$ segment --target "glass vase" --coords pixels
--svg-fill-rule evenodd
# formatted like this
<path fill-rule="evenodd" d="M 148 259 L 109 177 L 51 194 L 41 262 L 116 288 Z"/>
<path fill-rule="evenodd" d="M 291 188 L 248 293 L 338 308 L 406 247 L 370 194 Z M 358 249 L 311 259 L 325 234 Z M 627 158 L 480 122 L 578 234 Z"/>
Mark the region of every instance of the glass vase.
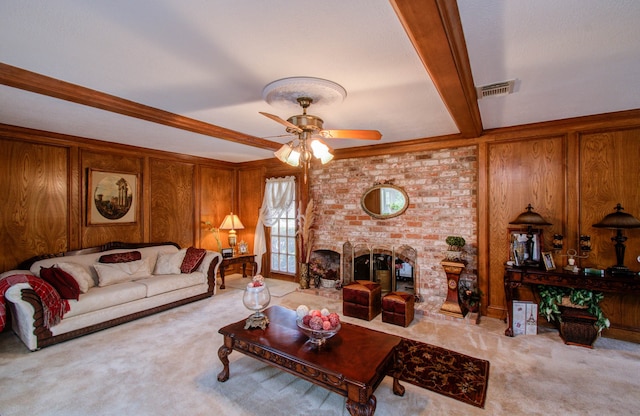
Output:
<path fill-rule="evenodd" d="M 269 322 L 267 316 L 262 312 L 266 309 L 270 302 L 271 297 L 270 292 L 266 284 L 261 285 L 263 286 L 255 287 L 246 287 L 243 296 L 243 303 L 245 307 L 254 312 L 247 320 L 246 328 L 251 327 L 260 327 L 264 329 Z"/>

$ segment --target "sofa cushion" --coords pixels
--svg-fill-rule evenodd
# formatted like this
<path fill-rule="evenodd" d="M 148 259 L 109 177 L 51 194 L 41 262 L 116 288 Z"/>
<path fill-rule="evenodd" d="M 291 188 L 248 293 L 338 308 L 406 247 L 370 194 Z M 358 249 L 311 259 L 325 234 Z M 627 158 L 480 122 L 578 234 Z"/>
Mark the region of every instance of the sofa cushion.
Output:
<path fill-rule="evenodd" d="M 62 262 L 56 264 L 59 268 L 70 274 L 77 282 L 81 293 L 86 293 L 90 288 L 95 286 L 95 282 L 93 278 L 86 268 L 86 267 L 76 263 L 66 262 Z"/>
<path fill-rule="evenodd" d="M 98 286 L 102 287 L 150 276 L 149 258 L 136 261 L 121 263 L 97 263 L 93 265 L 98 275 L 99 282 Z"/>
<path fill-rule="evenodd" d="M 189 287 L 207 283 L 207 279 L 206 274 L 198 272 L 194 272 L 189 274 L 159 275 L 143 279 L 136 280 L 136 283 L 145 285 L 147 289 L 146 292 L 146 296 L 149 297 L 168 292 Z"/>
<path fill-rule="evenodd" d="M 184 259 L 186 255 L 186 250 L 181 250 L 174 253 L 159 253 L 157 257 L 155 268 L 153 274 L 159 275 L 174 274 L 181 274 L 181 266 Z"/>
<path fill-rule="evenodd" d="M 132 282 L 126 282 L 103 287 L 94 287 L 85 294 L 80 295 L 79 301 L 69 300 L 70 309 L 65 315 L 65 319 L 75 316 L 84 314 L 131 302 L 136 300 L 145 298 L 146 290 L 146 286 Z"/>
<path fill-rule="evenodd" d="M 73 299 L 77 300 L 79 298 L 80 290 L 77 281 L 68 273 L 56 266 L 53 266 L 49 268 L 42 268 L 40 272 L 40 277 L 51 285 L 57 291 L 61 298 L 66 299 Z"/>
<path fill-rule="evenodd" d="M 136 261 L 142 258 L 140 251 L 129 251 L 131 252 L 116 253 L 103 255 L 97 260 L 101 263 L 120 263 Z"/>
<path fill-rule="evenodd" d="M 186 252 L 182 263 L 180 269 L 182 273 L 190 273 L 196 270 L 202 262 L 204 258 L 206 253 L 206 249 L 198 249 L 194 247 L 189 247 Z"/>

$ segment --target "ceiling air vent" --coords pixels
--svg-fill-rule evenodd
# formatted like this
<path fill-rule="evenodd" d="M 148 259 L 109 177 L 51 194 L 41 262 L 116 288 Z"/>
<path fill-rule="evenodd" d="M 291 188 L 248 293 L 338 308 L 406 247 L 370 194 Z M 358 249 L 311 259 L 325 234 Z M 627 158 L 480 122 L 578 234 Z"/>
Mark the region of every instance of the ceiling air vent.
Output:
<path fill-rule="evenodd" d="M 500 96 L 510 94 L 512 93 L 514 88 L 515 80 L 507 81 L 479 87 L 477 87 L 477 91 L 478 99 L 483 99 L 481 98 Z"/>

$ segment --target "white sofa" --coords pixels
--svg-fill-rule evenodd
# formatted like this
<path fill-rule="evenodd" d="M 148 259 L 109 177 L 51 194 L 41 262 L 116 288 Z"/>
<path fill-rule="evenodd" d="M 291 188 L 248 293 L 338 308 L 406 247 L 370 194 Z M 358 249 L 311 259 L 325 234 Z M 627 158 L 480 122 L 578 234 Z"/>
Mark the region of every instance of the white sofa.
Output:
<path fill-rule="evenodd" d="M 36 293 L 27 283 L 19 283 L 12 286 L 4 294 L 11 317 L 11 324 L 14 331 L 30 350 L 34 350 L 139 318 L 180 305 L 214 295 L 216 290 L 216 273 L 222 261 L 220 253 L 207 251 L 199 267 L 191 273 L 181 273 L 179 269 L 187 249 L 180 250 L 176 243 L 162 243 L 156 246 L 150 243 L 136 244 L 112 242 L 103 246 L 52 255 L 41 256 L 29 266 L 30 261 L 22 263 L 20 267 L 29 268 L 29 272 L 38 276 L 41 268 L 56 265 L 81 282 L 86 278 L 89 283 L 84 285 L 87 293 L 80 293 L 78 300 L 68 300 L 70 309 L 59 323 L 47 328 L 44 321 L 43 305 Z M 130 263 L 103 264 L 98 262 L 102 255 L 129 252 L 133 250 L 141 252 L 141 260 Z"/>

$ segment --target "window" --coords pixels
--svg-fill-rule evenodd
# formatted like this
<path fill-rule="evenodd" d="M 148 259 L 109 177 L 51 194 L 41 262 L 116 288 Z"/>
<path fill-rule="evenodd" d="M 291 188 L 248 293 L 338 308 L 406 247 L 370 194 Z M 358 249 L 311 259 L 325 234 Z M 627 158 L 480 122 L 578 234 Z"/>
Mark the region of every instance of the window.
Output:
<path fill-rule="evenodd" d="M 296 272 L 296 207 L 295 196 L 287 210 L 279 217 L 275 225 L 271 227 L 270 239 L 271 267 L 271 272 L 290 274 L 294 275 Z"/>

